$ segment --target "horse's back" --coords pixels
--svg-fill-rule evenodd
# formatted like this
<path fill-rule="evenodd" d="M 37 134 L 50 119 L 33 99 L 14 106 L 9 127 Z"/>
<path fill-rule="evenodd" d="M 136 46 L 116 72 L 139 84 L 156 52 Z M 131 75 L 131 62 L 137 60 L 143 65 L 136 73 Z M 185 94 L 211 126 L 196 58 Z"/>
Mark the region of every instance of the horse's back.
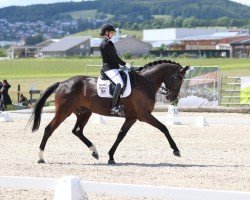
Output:
<path fill-rule="evenodd" d="M 59 86 L 55 92 L 56 94 L 59 93 L 63 93 L 67 94 L 75 91 L 87 86 L 91 84 L 96 84 L 96 82 L 97 78 L 88 76 L 81 75 L 77 75 L 69 78 L 64 81 L 61 82 Z"/>

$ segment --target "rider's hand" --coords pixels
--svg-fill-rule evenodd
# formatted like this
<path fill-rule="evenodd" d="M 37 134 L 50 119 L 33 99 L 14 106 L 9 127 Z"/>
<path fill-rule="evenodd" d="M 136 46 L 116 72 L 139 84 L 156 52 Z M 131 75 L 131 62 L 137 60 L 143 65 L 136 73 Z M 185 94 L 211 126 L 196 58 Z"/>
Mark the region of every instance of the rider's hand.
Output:
<path fill-rule="evenodd" d="M 125 67 L 128 69 L 129 69 L 133 66 L 129 63 L 126 63 Z"/>

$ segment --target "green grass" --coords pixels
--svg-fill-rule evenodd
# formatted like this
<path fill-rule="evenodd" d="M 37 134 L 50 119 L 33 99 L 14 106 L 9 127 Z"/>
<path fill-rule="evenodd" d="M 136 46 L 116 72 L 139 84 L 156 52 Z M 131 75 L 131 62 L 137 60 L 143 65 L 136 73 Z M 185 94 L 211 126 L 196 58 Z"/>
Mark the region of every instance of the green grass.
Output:
<path fill-rule="evenodd" d="M 221 74 L 224 76 L 250 76 L 250 59 L 247 58 L 243 59 L 238 59 L 232 58 L 234 59 L 228 59 L 218 58 L 216 59 L 177 59 L 175 60 L 183 65 L 203 66 L 219 66 L 221 71 Z"/>
<path fill-rule="evenodd" d="M 0 60 L 0 80 L 7 79 L 12 86 L 10 90 L 10 93 L 13 100 L 16 101 L 17 97 L 17 85 L 20 84 L 21 86 L 21 92 L 22 90 L 27 97 L 32 84 L 37 89 L 45 90 L 49 86 L 54 83 L 58 81 L 62 81 L 76 75 L 86 75 L 86 65 L 101 65 L 101 58 L 49 58 L 51 59 L 45 58 L 47 59 L 26 59 L 4 60 Z M 204 66 L 219 66 L 221 71 L 221 76 L 250 76 L 250 59 L 183 59 L 171 59 L 181 64 L 181 65 Z M 157 59 L 130 59 L 132 60 L 125 60 L 129 62 L 134 61 L 134 66 L 140 66 Z M 88 67 L 88 75 L 93 76 L 98 76 L 100 67 Z"/>
<path fill-rule="evenodd" d="M 89 58 L 57 58 L 35 59 L 25 59 L 3 60 L 0 61 L 0 79 L 7 78 L 38 78 L 42 77 L 46 78 L 53 77 L 68 77 L 76 75 L 86 73 L 86 65 L 101 65 L 101 58 L 96 57 L 92 58 Z M 222 75 L 236 75 L 241 76 L 246 75 L 250 76 L 250 59 L 183 59 L 171 59 L 183 65 L 202 66 L 219 66 L 221 69 Z M 140 66 L 157 59 L 133 59 L 127 61 L 129 62 L 134 61 L 134 66 Z M 93 71 L 93 75 L 97 75 L 99 68 Z"/>
<path fill-rule="evenodd" d="M 143 35 L 143 31 L 141 30 L 128 30 L 122 29 L 120 30 L 122 35 L 125 35 L 134 36 L 138 39 L 142 40 Z M 100 30 L 98 29 L 90 29 L 92 30 L 88 30 L 74 34 L 74 35 L 81 36 L 86 36 L 86 35 L 94 37 L 100 37 L 99 32 L 100 34 Z"/>
<path fill-rule="evenodd" d="M 73 19 L 86 18 L 94 18 L 97 12 L 97 10 L 79 10 L 81 11 L 77 11 L 62 13 L 65 14 L 69 14 L 71 15 Z"/>
<path fill-rule="evenodd" d="M 0 68 L 1 72 L 0 77 L 2 78 L 6 77 L 7 78 L 24 78 L 55 77 L 68 77 L 76 75 L 83 73 L 85 65 L 88 64 L 101 64 L 101 59 L 87 59 L 89 58 L 80 59 L 76 58 L 72 59 L 71 58 L 65 59 L 55 59 L 26 59 L 10 60 L 6 60 L 0 61 Z"/>
<path fill-rule="evenodd" d="M 91 10 L 82 10 L 69 12 L 61 13 L 61 15 L 70 15 L 73 19 L 88 18 L 96 18 L 97 13 L 98 14 L 97 10 L 93 10 L 95 9 Z M 110 19 L 114 17 L 114 15 L 109 14 L 105 14 L 108 19 Z"/>
<path fill-rule="evenodd" d="M 166 20 L 173 18 L 172 16 L 168 15 L 153 15 L 153 18 L 156 19 L 168 19 Z"/>
<path fill-rule="evenodd" d="M 6 57 L 7 53 L 7 49 L 5 48 L 0 48 L 0 57 Z"/>

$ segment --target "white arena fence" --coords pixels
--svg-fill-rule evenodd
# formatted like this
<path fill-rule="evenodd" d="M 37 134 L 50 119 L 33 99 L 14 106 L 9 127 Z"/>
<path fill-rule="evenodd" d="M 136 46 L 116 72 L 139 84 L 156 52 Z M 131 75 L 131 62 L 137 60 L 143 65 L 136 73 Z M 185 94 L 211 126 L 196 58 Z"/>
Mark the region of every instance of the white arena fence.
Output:
<path fill-rule="evenodd" d="M 2 176 L 0 179 L 0 187 L 3 187 L 19 189 L 26 189 L 49 190 L 55 190 L 54 200 L 83 200 L 87 199 L 87 195 L 85 193 L 101 194 L 117 196 L 139 197 L 150 198 L 159 198 L 179 200 L 220 200 L 224 199 L 229 200 L 250 200 L 250 192 L 227 191 L 184 188 L 170 187 L 150 186 L 142 185 L 122 184 L 104 183 L 85 181 L 81 181 L 76 177 L 62 177 L 61 179 L 51 178 L 20 177 L 14 177 Z"/>

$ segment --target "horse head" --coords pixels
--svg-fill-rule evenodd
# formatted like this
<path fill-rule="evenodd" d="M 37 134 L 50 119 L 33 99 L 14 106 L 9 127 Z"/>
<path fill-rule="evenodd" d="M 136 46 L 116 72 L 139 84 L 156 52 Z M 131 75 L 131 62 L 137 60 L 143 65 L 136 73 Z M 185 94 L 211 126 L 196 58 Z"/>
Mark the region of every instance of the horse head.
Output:
<path fill-rule="evenodd" d="M 165 90 L 164 94 L 166 95 L 166 99 L 171 102 L 175 101 L 177 98 L 179 94 L 181 86 L 183 82 L 186 72 L 189 68 L 189 66 L 184 67 L 179 66 L 178 68 L 176 66 L 175 69 L 178 69 L 172 75 L 167 74 L 164 81 L 165 87 L 166 88 L 162 88 Z"/>

